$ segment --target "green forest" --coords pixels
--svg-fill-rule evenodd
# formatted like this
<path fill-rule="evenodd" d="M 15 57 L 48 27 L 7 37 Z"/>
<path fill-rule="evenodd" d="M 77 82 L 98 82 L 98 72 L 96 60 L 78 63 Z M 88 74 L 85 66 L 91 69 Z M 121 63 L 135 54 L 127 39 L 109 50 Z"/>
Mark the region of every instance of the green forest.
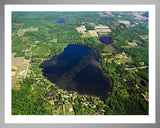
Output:
<path fill-rule="evenodd" d="M 15 54 L 13 59 L 22 58 L 27 62 L 27 65 L 20 64 L 17 66 L 12 63 L 12 70 L 15 74 L 12 78 L 12 115 L 148 115 L 149 111 L 149 95 L 148 91 L 149 87 L 149 63 L 148 58 L 149 54 L 148 27 L 148 22 L 144 20 L 139 19 L 132 14 L 135 12 L 56 12 L 12 12 L 12 54 Z M 104 101 L 96 97 L 87 95 L 81 95 L 74 91 L 68 91 L 60 89 L 57 85 L 49 81 L 43 76 L 42 71 L 39 67 L 42 62 L 50 59 L 54 56 L 62 53 L 68 44 L 80 44 L 92 47 L 98 51 L 98 55 L 101 60 L 101 66 L 104 72 L 112 79 L 113 83 L 112 88 L 108 96 Z M 110 31 L 114 32 L 120 23 L 124 23 L 127 27 L 120 31 L 113 39 L 113 44 L 109 44 L 107 45 L 100 42 L 99 38 L 102 36 L 110 36 L 111 32 L 107 31 L 110 29 Z M 149 17 L 147 12 L 143 14 L 139 13 L 140 16 Z M 81 26 L 85 26 L 84 32 L 78 31 L 78 28 L 82 29 Z M 65 20 L 65 23 L 55 23 L 59 20 Z M 25 74 L 21 73 L 25 70 Z"/>

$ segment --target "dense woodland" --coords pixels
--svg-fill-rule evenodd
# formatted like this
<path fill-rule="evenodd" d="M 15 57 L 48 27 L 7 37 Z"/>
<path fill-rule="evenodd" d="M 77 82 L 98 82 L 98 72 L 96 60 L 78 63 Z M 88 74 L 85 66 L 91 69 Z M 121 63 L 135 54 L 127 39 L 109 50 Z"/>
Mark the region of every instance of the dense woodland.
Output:
<path fill-rule="evenodd" d="M 23 57 L 29 61 L 29 71 L 26 77 L 19 80 L 20 89 L 18 90 L 12 88 L 12 115 L 65 115 L 69 114 L 82 115 L 148 115 L 148 100 L 144 96 L 148 91 L 148 64 L 149 66 L 148 55 L 149 48 L 148 39 L 143 39 L 138 35 L 148 35 L 148 23 L 138 19 L 131 14 L 131 12 L 112 12 L 112 15 L 102 16 L 99 13 L 105 14 L 105 12 L 12 12 L 12 53 L 16 53 L 15 57 Z M 62 53 L 64 49 L 69 44 L 81 44 L 90 46 L 98 51 L 98 55 L 101 59 L 101 65 L 104 72 L 110 76 L 113 82 L 112 89 L 108 97 L 104 101 L 92 96 L 80 95 L 73 91 L 65 91 L 58 88 L 55 84 L 48 81 L 42 74 L 42 70 L 38 66 L 45 60 L 47 60 L 58 54 Z M 98 33 L 98 37 L 82 37 L 83 34 L 77 32 L 76 27 L 83 25 L 85 26 L 87 30 L 95 30 L 95 27 L 88 22 L 93 22 L 97 25 L 101 24 L 105 26 L 106 24 L 114 32 L 119 20 L 125 20 L 130 21 L 130 25 L 132 25 L 137 22 L 136 26 L 128 26 L 124 29 L 120 31 L 116 37 L 114 37 L 114 43 L 111 45 L 102 44 L 99 40 L 100 35 L 111 35 L 108 33 Z M 125 62 L 117 65 L 118 58 L 117 60 L 116 55 L 125 53 L 128 58 L 131 58 L 132 61 Z M 136 39 L 137 47 L 133 47 L 128 45 L 127 41 L 132 42 Z M 66 23 L 59 24 L 55 22 L 58 20 L 66 20 Z M 28 29 L 22 37 L 20 35 L 24 29 Z M 73 108 L 73 113 L 69 112 L 68 108 Z M 110 51 L 106 48 L 110 47 L 114 50 Z M 38 31 L 33 31 L 33 28 L 38 28 Z M 16 26 L 17 23 L 23 23 L 22 25 Z M 137 69 L 135 70 L 125 70 L 130 68 Z M 148 14 L 144 12 L 143 16 L 148 16 Z M 141 62 L 145 63 L 141 66 Z M 85 24 L 81 23 L 85 21 Z M 145 87 L 142 83 L 146 85 Z"/>

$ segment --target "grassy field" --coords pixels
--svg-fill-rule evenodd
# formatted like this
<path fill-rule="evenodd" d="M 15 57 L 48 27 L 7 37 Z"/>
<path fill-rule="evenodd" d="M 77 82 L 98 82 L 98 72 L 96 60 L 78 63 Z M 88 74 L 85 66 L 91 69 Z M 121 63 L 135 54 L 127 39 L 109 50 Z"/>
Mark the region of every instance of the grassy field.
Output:
<path fill-rule="evenodd" d="M 12 88 L 14 88 L 18 90 L 20 89 L 20 87 L 18 83 L 19 80 L 22 79 L 25 73 L 26 68 L 28 63 L 29 63 L 29 60 L 27 60 L 23 57 L 14 57 L 15 55 L 15 53 L 12 53 Z"/>
<path fill-rule="evenodd" d="M 122 53 L 123 54 L 118 54 L 115 56 L 119 61 L 120 63 L 125 64 L 127 62 L 132 62 L 132 59 L 128 57 L 127 56 L 124 52 L 124 54 Z"/>
<path fill-rule="evenodd" d="M 28 31 L 38 31 L 38 28 L 28 27 L 30 28 L 24 29 L 19 29 L 17 33 L 19 37 L 20 36 L 24 36 L 25 32 Z"/>
<path fill-rule="evenodd" d="M 93 36 L 88 32 L 85 33 L 82 33 L 84 34 L 80 37 L 88 37 L 89 38 Z"/>
<path fill-rule="evenodd" d="M 17 33 L 19 37 L 20 36 L 21 36 L 24 30 L 25 29 L 19 29 Z"/>
<path fill-rule="evenodd" d="M 118 22 L 128 25 L 130 24 L 130 21 L 124 20 L 121 20 Z"/>
<path fill-rule="evenodd" d="M 115 49 L 111 46 L 113 45 L 108 45 L 107 44 L 106 49 L 109 53 L 111 53 L 115 52 Z"/>

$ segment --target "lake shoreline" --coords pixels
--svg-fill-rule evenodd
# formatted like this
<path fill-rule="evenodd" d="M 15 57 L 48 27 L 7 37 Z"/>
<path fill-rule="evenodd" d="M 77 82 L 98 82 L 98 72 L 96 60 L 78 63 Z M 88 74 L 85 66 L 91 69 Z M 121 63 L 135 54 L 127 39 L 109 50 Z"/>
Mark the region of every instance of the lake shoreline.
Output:
<path fill-rule="evenodd" d="M 101 61 L 102 63 L 101 59 L 102 60 L 99 55 L 99 51 L 95 48 L 92 47 L 92 46 L 84 44 L 68 44 L 71 45 L 81 45 L 89 47 L 93 49 L 97 56 L 100 61 L 100 66 L 98 66 L 106 77 L 109 79 L 110 87 L 110 91 L 109 92 L 112 90 L 113 80 L 109 75 L 105 73 L 104 68 L 103 70 L 102 65 Z"/>

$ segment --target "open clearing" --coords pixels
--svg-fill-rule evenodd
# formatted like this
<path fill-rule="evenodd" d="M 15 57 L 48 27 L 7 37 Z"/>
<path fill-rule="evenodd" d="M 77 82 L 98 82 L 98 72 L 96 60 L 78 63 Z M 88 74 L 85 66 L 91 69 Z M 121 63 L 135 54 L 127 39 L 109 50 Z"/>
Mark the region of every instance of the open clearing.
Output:
<path fill-rule="evenodd" d="M 20 85 L 18 83 L 19 80 L 22 79 L 25 73 L 26 68 L 28 63 L 29 63 L 29 60 L 27 60 L 23 57 L 14 57 L 16 53 L 12 53 L 12 69 L 11 73 L 12 79 L 12 88 L 14 88 L 18 90 L 20 89 Z"/>
<path fill-rule="evenodd" d="M 97 30 L 90 30 L 88 31 L 92 37 L 98 36 L 97 32 L 95 31 Z"/>
<path fill-rule="evenodd" d="M 138 35 L 143 39 L 148 39 L 148 35 Z"/>
<path fill-rule="evenodd" d="M 135 33 L 140 37 L 143 39 L 148 39 L 150 37 L 147 35 L 140 35 L 136 32 L 133 33 Z"/>
<path fill-rule="evenodd" d="M 24 23 L 15 23 L 14 26 L 17 27 L 21 27 Z"/>
<path fill-rule="evenodd" d="M 108 63 L 112 63 L 115 62 L 117 64 L 126 64 L 126 62 L 132 62 L 132 59 L 128 57 L 127 56 L 124 52 L 123 53 L 117 54 L 117 55 L 113 57 L 108 59 L 106 57 L 106 59 Z"/>
<path fill-rule="evenodd" d="M 113 45 L 108 45 L 107 44 L 106 49 L 109 53 L 111 53 L 115 52 L 115 49 L 111 46 Z"/>
<path fill-rule="evenodd" d="M 139 40 L 133 40 L 133 42 L 129 42 L 128 40 L 126 41 L 130 46 L 135 47 L 139 45 L 135 42 Z"/>
<path fill-rule="evenodd" d="M 88 32 L 87 32 L 83 33 L 84 34 L 80 37 L 92 37 L 90 33 Z"/>
<path fill-rule="evenodd" d="M 93 22 L 91 22 L 89 23 L 93 26 L 97 25 Z"/>
<path fill-rule="evenodd" d="M 85 33 L 86 29 L 84 25 L 81 26 L 76 28 L 79 33 Z"/>
<path fill-rule="evenodd" d="M 98 32 L 97 34 L 96 30 L 89 30 L 88 32 L 82 33 L 84 34 L 80 37 L 98 37 Z"/>
<path fill-rule="evenodd" d="M 96 24 L 92 22 L 89 23 L 93 26 L 95 26 L 95 29 L 96 30 L 88 30 L 88 32 L 85 26 L 86 25 L 81 25 L 81 26 L 76 28 L 79 33 L 83 33 L 84 34 L 80 37 L 98 37 L 98 33 L 100 32 L 101 34 L 104 33 L 112 32 L 110 28 L 108 26 L 104 26 L 101 24 L 97 26 L 94 25 Z"/>
<path fill-rule="evenodd" d="M 19 29 L 17 33 L 19 37 L 20 36 L 24 36 L 25 32 L 28 31 L 38 31 L 38 28 L 37 28 L 29 27 L 31 28 L 23 29 Z"/>
<path fill-rule="evenodd" d="M 127 56 L 124 52 L 122 54 L 118 54 L 115 56 L 119 61 L 120 63 L 125 64 L 127 62 L 132 62 L 132 59 L 128 57 Z"/>
<path fill-rule="evenodd" d="M 122 23 L 128 25 L 130 24 L 130 21 L 124 20 L 122 20 L 117 22 Z"/>
<path fill-rule="evenodd" d="M 134 12 L 131 14 L 140 20 L 148 20 L 148 17 L 142 16 L 141 14 L 145 13 L 143 12 Z"/>
<path fill-rule="evenodd" d="M 104 26 L 101 24 L 97 26 L 95 26 L 96 33 L 97 32 L 113 32 L 111 30 L 108 26 Z"/>

